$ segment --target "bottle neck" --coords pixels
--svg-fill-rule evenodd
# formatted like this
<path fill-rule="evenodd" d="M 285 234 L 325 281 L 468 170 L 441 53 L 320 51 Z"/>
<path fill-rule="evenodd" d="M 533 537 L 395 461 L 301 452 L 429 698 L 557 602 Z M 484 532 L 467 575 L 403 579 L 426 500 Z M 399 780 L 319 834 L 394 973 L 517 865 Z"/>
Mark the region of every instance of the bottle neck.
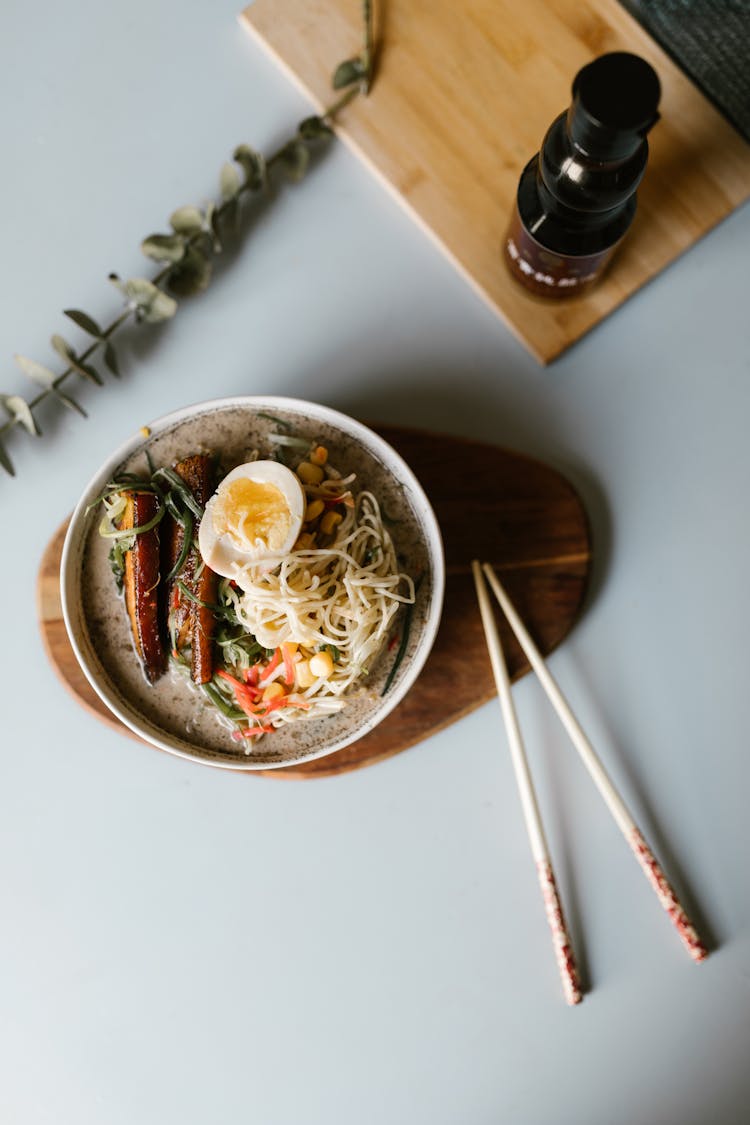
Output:
<path fill-rule="evenodd" d="M 630 194 L 624 201 L 609 209 L 584 211 L 579 208 L 571 208 L 560 202 L 546 187 L 540 173 L 541 156 L 537 155 L 529 162 L 520 179 L 517 195 L 517 209 L 521 221 L 531 237 L 554 253 L 570 256 L 595 254 L 615 245 L 624 235 L 633 219 L 636 208 L 635 194 Z"/>
<path fill-rule="evenodd" d="M 655 112 L 650 120 L 639 123 L 636 129 L 615 129 L 594 121 L 576 95 L 565 116 L 565 129 L 573 148 L 585 158 L 593 162 L 622 164 L 639 151 L 649 130 L 660 116 Z"/>
<path fill-rule="evenodd" d="M 571 223 L 600 225 L 607 222 L 618 208 L 623 208 L 636 190 L 644 173 L 648 157 L 648 143 L 644 136 L 626 155 L 604 161 L 593 158 L 576 144 L 569 129 L 570 113 L 563 113 L 553 123 L 544 139 L 537 167 L 537 180 L 541 203 L 547 209 L 562 209 L 561 213 Z"/>

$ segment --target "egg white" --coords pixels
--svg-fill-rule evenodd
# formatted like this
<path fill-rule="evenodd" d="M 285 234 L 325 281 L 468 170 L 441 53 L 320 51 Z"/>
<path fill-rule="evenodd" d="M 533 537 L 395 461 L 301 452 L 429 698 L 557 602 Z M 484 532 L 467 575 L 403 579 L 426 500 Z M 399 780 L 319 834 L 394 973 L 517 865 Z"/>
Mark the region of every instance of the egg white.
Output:
<path fill-rule="evenodd" d="M 248 566 L 259 563 L 272 565 L 291 551 L 301 530 L 306 504 L 304 489 L 298 477 L 287 467 L 275 461 L 256 461 L 241 465 L 234 469 L 221 481 L 214 496 L 208 501 L 199 527 L 198 540 L 200 553 L 204 563 L 221 576 L 236 579 L 241 586 L 242 571 Z M 240 478 L 274 486 L 281 492 L 288 508 L 290 517 L 290 528 L 281 546 L 273 551 L 263 539 L 258 538 L 246 549 L 240 549 L 228 534 L 217 535 L 213 518 L 215 506 L 225 487 Z"/>

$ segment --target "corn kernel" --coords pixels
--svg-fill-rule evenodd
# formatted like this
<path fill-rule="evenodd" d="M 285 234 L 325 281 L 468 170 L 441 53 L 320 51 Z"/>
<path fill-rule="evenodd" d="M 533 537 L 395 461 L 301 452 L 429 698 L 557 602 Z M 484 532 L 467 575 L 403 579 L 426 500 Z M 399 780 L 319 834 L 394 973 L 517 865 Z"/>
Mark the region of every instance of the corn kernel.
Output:
<path fill-rule="evenodd" d="M 296 472 L 301 481 L 305 484 L 312 485 L 319 485 L 323 479 L 324 473 L 322 467 L 307 461 L 303 461 L 297 468 Z"/>
<path fill-rule="evenodd" d="M 317 678 L 326 678 L 331 675 L 333 668 L 333 661 L 329 652 L 318 652 L 309 661 L 310 672 Z"/>
<path fill-rule="evenodd" d="M 312 533 L 303 532 L 298 537 L 294 545 L 294 550 L 308 550 L 315 547 L 315 537 Z"/>
<path fill-rule="evenodd" d="M 304 518 L 304 523 L 309 523 L 314 521 L 324 512 L 325 504 L 323 500 L 317 499 L 307 505 Z"/>
<path fill-rule="evenodd" d="M 338 512 L 334 510 L 330 510 L 322 517 L 320 524 L 320 530 L 325 534 L 332 534 L 336 527 L 342 520 L 342 515 Z"/>
<path fill-rule="evenodd" d="M 313 464 L 321 466 L 327 462 L 328 454 L 327 448 L 319 445 L 314 449 L 310 455 L 310 460 Z"/>
<path fill-rule="evenodd" d="M 282 697 L 285 693 L 283 685 L 278 681 L 274 681 L 266 687 L 263 693 L 263 701 L 270 701 Z"/>
<path fill-rule="evenodd" d="M 315 681 L 315 677 L 310 668 L 310 664 L 308 660 L 302 660 L 295 665 L 295 674 L 297 686 L 301 689 L 305 689 L 311 686 Z"/>

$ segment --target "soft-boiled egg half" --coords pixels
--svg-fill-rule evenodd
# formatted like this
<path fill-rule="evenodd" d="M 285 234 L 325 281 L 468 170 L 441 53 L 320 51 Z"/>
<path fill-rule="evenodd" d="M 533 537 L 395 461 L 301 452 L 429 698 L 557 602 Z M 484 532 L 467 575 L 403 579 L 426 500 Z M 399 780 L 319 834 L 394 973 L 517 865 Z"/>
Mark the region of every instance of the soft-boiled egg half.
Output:
<path fill-rule="evenodd" d="M 242 570 L 248 566 L 258 563 L 267 567 L 291 551 L 301 530 L 306 504 L 304 489 L 299 479 L 290 469 L 275 461 L 256 461 L 238 466 L 224 478 L 207 504 L 199 528 L 199 551 L 206 565 L 222 576 L 236 579 L 242 585 Z"/>

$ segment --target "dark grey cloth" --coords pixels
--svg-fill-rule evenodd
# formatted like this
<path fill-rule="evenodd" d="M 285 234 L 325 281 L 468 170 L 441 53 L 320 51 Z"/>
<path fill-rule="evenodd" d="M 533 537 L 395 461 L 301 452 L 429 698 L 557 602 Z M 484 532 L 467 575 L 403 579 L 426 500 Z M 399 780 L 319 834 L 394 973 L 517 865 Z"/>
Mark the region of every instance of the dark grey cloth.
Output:
<path fill-rule="evenodd" d="M 624 5 L 733 124 L 746 139 L 750 141 L 750 0 L 622 0 Z"/>

